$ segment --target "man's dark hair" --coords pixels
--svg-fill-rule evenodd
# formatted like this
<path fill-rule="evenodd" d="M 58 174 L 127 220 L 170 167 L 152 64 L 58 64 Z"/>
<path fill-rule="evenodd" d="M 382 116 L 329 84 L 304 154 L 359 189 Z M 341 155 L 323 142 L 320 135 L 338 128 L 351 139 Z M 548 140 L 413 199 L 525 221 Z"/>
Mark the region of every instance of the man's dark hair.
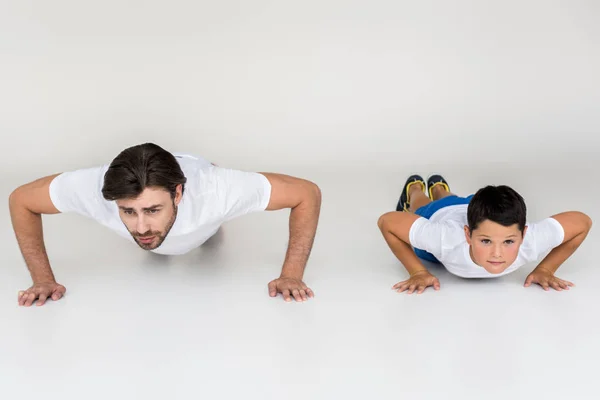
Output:
<path fill-rule="evenodd" d="M 492 221 L 504 226 L 511 226 L 518 223 L 519 230 L 523 233 L 526 223 L 526 217 L 527 209 L 523 197 L 510 187 L 504 185 L 496 186 L 489 185 L 480 189 L 475 193 L 468 206 L 467 217 L 469 228 L 471 232 L 478 228 L 479 224 L 486 220 Z"/>
<path fill-rule="evenodd" d="M 154 143 L 146 143 L 126 148 L 113 160 L 104 176 L 104 182 L 102 190 L 103 197 L 107 200 L 113 200 L 135 198 L 141 194 L 147 187 L 159 187 L 168 191 L 174 199 L 177 185 L 182 184 L 182 190 L 187 180 L 181 168 L 174 155 Z"/>

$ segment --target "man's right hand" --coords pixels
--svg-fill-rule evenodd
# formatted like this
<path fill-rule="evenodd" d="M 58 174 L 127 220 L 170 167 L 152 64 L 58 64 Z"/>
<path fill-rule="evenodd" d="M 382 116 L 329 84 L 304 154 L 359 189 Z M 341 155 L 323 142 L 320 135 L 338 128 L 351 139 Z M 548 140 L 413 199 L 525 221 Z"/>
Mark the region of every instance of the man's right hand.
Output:
<path fill-rule="evenodd" d="M 438 279 L 427 271 L 421 271 L 423 272 L 418 272 L 412 275 L 408 280 L 400 282 L 393 286 L 393 289 L 400 293 L 408 289 L 408 294 L 412 294 L 416 289 L 418 294 L 422 293 L 427 287 L 432 286 L 436 290 L 440 290 L 440 284 Z"/>
<path fill-rule="evenodd" d="M 56 301 L 63 297 L 66 291 L 65 287 L 55 282 L 47 282 L 43 283 L 39 283 L 35 284 L 25 291 L 19 291 L 18 302 L 20 306 L 31 306 L 36 299 L 38 300 L 36 304 L 40 306 L 44 305 L 47 299 L 50 298 L 55 301 Z"/>

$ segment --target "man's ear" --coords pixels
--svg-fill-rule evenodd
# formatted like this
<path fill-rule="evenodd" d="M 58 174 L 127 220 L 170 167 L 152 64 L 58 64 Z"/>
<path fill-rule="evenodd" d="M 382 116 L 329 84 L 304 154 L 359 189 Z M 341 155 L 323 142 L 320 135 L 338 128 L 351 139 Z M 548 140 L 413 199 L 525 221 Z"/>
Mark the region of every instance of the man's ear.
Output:
<path fill-rule="evenodd" d="M 179 204 L 182 198 L 182 194 L 183 188 L 182 184 L 178 184 L 176 187 L 174 202 L 176 206 Z"/>

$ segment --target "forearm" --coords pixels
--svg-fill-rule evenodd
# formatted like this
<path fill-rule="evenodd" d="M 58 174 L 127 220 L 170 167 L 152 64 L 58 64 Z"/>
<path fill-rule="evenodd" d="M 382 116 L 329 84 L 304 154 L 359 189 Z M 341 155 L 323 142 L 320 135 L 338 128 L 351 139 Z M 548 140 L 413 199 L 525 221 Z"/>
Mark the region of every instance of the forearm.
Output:
<path fill-rule="evenodd" d="M 538 265 L 535 269 L 542 269 L 551 272 L 553 275 L 559 267 L 574 253 L 586 238 L 589 230 L 585 230 L 575 236 L 571 239 L 563 243 L 552 250 Z"/>
<path fill-rule="evenodd" d="M 414 251 L 411 245 L 407 243 L 394 234 L 389 228 L 385 222 L 380 227 L 382 233 L 388 245 L 393 253 L 403 265 L 411 277 L 412 276 L 421 272 L 428 272 L 427 270 Z"/>
<path fill-rule="evenodd" d="M 41 215 L 32 212 L 15 201 L 10 200 L 10 208 L 11 220 L 18 244 L 34 283 L 51 282 L 55 282 L 55 278 L 50 266 L 43 239 L 43 234 L 42 219 Z"/>
<path fill-rule="evenodd" d="M 321 201 L 321 197 L 318 188 L 314 188 L 316 189 L 299 204 L 291 210 L 289 221 L 289 242 L 281 274 L 281 277 L 295 278 L 301 280 L 314 242 L 320 213 Z"/>

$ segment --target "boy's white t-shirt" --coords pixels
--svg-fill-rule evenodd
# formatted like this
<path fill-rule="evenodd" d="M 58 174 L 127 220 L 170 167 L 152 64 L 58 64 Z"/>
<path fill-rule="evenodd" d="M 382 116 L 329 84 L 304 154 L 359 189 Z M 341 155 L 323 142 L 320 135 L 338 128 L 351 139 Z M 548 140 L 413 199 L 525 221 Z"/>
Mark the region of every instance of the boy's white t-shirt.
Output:
<path fill-rule="evenodd" d="M 434 255 L 448 271 L 455 275 L 466 278 L 487 278 L 501 276 L 513 272 L 525 264 L 539 260 L 554 248 L 561 244 L 564 238 L 564 230 L 562 226 L 556 219 L 549 217 L 535 223 L 528 223 L 526 232 L 516 260 L 506 270 L 498 274 L 492 274 L 474 262 L 469 253 L 469 245 L 465 238 L 464 227 L 467 223 L 467 212 L 468 204 L 462 204 L 445 207 L 437 211 L 428 219 L 421 217 L 414 222 L 409 231 L 409 240 L 413 247 L 424 250 Z"/>
<path fill-rule="evenodd" d="M 201 245 L 216 232 L 224 222 L 245 214 L 265 210 L 269 204 L 271 193 L 271 185 L 267 178 L 261 174 L 217 167 L 200 157 L 186 154 L 174 153 L 187 179 L 175 222 L 162 244 L 151 252 L 173 255 L 183 254 Z M 116 202 L 104 200 L 101 191 L 105 174 L 109 165 L 98 166 L 63 173 L 54 178 L 49 187 L 50 197 L 55 207 L 62 213 L 73 212 L 93 219 L 135 243 L 133 238 L 120 218 Z"/>

